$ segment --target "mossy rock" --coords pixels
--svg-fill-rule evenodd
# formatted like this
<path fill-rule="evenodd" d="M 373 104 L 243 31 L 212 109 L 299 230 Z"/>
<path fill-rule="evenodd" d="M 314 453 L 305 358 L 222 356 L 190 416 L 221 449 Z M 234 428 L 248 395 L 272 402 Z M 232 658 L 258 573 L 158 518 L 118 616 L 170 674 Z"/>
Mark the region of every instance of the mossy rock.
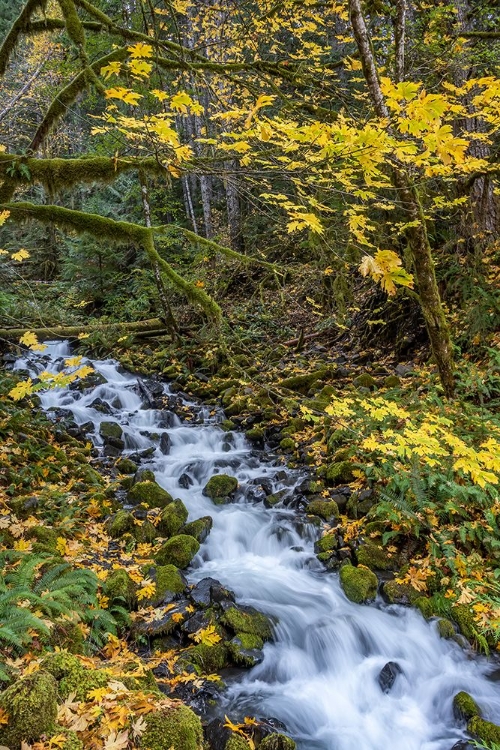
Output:
<path fill-rule="evenodd" d="M 280 447 L 282 451 L 286 453 L 290 453 L 294 452 L 296 447 L 295 440 L 289 437 L 284 437 L 280 442 Z"/>
<path fill-rule="evenodd" d="M 42 670 L 50 674 L 58 681 L 76 671 L 84 669 L 82 662 L 74 655 L 66 651 L 63 651 L 49 654 L 42 660 L 41 665 Z"/>
<path fill-rule="evenodd" d="M 337 503 L 334 501 L 314 500 L 307 505 L 307 513 L 318 516 L 326 521 L 330 521 L 339 517 L 339 509 Z"/>
<path fill-rule="evenodd" d="M 219 427 L 225 432 L 229 432 L 235 429 L 236 425 L 232 420 L 226 419 L 219 424 Z"/>
<path fill-rule="evenodd" d="M 129 512 L 124 509 L 120 510 L 106 522 L 106 532 L 114 539 L 120 539 L 124 534 L 132 532 L 134 527 L 134 516 Z"/>
<path fill-rule="evenodd" d="M 383 586 L 383 591 L 388 600 L 391 604 L 410 605 L 415 604 L 417 599 L 421 598 L 420 593 L 408 584 L 401 584 L 394 580 L 386 582 Z"/>
<path fill-rule="evenodd" d="M 296 750 L 296 743 L 289 737 L 283 734 L 273 733 L 264 738 L 259 746 L 259 750 Z"/>
<path fill-rule="evenodd" d="M 135 484 L 148 481 L 151 482 L 155 482 L 156 480 L 155 474 L 152 470 L 143 468 L 139 468 L 135 474 L 133 483 Z"/>
<path fill-rule="evenodd" d="M 453 709 L 455 718 L 460 721 L 464 720 L 468 721 L 474 717 L 481 717 L 482 715 L 480 708 L 470 694 L 464 691 L 461 691 L 455 695 L 453 701 Z"/>
<path fill-rule="evenodd" d="M 316 553 L 322 553 L 329 552 L 338 548 L 339 542 L 337 535 L 334 533 L 329 533 L 320 538 L 315 544 L 314 547 Z"/>
<path fill-rule="evenodd" d="M 241 666 L 250 668 L 254 666 L 262 661 L 262 651 L 264 644 L 263 640 L 258 636 L 245 633 L 239 633 L 227 644 L 232 658 L 235 664 Z"/>
<path fill-rule="evenodd" d="M 103 421 L 100 425 L 99 430 L 99 434 L 104 438 L 110 438 L 121 439 L 123 432 L 122 427 L 116 422 L 107 421 Z"/>
<path fill-rule="evenodd" d="M 136 594 L 137 590 L 137 586 L 124 569 L 117 569 L 110 574 L 103 584 L 103 591 L 110 601 L 125 606 L 129 609 L 133 609 L 137 602 Z"/>
<path fill-rule="evenodd" d="M 35 540 L 32 549 L 35 553 L 57 553 L 57 540 L 60 535 L 52 529 L 42 526 L 36 526 L 31 528 L 30 528 L 27 534 L 27 538 Z"/>
<path fill-rule="evenodd" d="M 86 650 L 85 639 L 81 629 L 77 623 L 69 621 L 63 621 L 54 624 L 50 632 L 48 643 L 53 647 L 66 650 L 73 654 L 83 654 Z"/>
<path fill-rule="evenodd" d="M 446 639 L 452 639 L 456 637 L 455 629 L 452 622 L 445 618 L 440 618 L 437 623 L 438 632 L 441 638 Z"/>
<path fill-rule="evenodd" d="M 185 655 L 191 663 L 196 665 L 205 674 L 213 674 L 219 672 L 230 664 L 230 654 L 227 646 L 223 643 L 218 643 L 213 645 L 201 644 L 201 643 L 187 650 Z"/>
<path fill-rule="evenodd" d="M 212 476 L 203 490 L 203 494 L 211 499 L 216 504 L 224 504 L 232 497 L 238 486 L 238 481 L 235 477 L 224 474 L 219 474 Z"/>
<path fill-rule="evenodd" d="M 335 462 L 329 465 L 326 471 L 326 481 L 332 485 L 347 484 L 355 480 L 353 472 L 355 466 L 352 462 L 345 460 L 337 462 Z"/>
<path fill-rule="evenodd" d="M 200 544 L 203 543 L 208 536 L 211 530 L 213 524 L 213 520 L 211 516 L 204 516 L 183 526 L 180 530 L 181 533 L 186 535 L 193 536 Z"/>
<path fill-rule="evenodd" d="M 364 603 L 376 597 L 378 583 L 377 578 L 373 572 L 366 567 L 362 566 L 355 567 L 350 565 L 344 565 L 340 570 L 340 582 L 343 590 L 348 599 L 356 603 Z"/>
<path fill-rule="evenodd" d="M 324 367 L 315 371 L 304 374 L 292 376 L 283 380 L 279 384 L 279 386 L 284 388 L 306 394 L 313 384 L 317 381 L 324 378 L 328 375 L 328 368 Z"/>
<path fill-rule="evenodd" d="M 163 508 L 173 501 L 172 496 L 154 481 L 137 482 L 129 491 L 127 496 L 130 504 L 144 504 L 151 508 Z"/>
<path fill-rule="evenodd" d="M 180 499 L 176 499 L 165 507 L 161 514 L 160 521 L 158 525 L 158 529 L 161 535 L 169 538 L 175 535 L 187 521 L 188 516 L 188 512 L 184 504 Z"/>
<path fill-rule="evenodd" d="M 474 619 L 472 610 L 465 604 L 461 604 L 451 607 L 451 616 L 458 626 L 462 634 L 469 640 L 473 640 L 475 636 L 476 626 Z"/>
<path fill-rule="evenodd" d="M 257 428 L 252 428 L 246 431 L 245 435 L 247 439 L 251 442 L 256 443 L 261 443 L 264 441 L 265 433 L 263 429 L 256 427 Z"/>
<path fill-rule="evenodd" d="M 146 714 L 144 718 L 146 728 L 140 742 L 141 750 L 203 750 L 203 733 L 201 721 L 191 709 L 184 705 L 179 705 Z"/>
<path fill-rule="evenodd" d="M 239 635 L 246 634 L 257 636 L 264 641 L 271 639 L 273 634 L 272 626 L 268 618 L 262 613 L 250 607 L 239 607 L 235 605 L 228 608 L 221 619 L 221 623 L 229 628 L 235 633 Z"/>
<path fill-rule="evenodd" d="M 401 382 L 398 376 L 394 375 L 390 375 L 386 377 L 385 376 L 383 383 L 384 387 L 387 388 L 399 388 L 401 384 Z"/>
<path fill-rule="evenodd" d="M 415 607 L 419 609 L 421 613 L 426 619 L 430 619 L 438 614 L 436 610 L 435 604 L 432 598 L 423 596 L 418 596 L 413 603 Z"/>
<path fill-rule="evenodd" d="M 128 458 L 125 457 L 118 460 L 116 464 L 116 467 L 119 472 L 123 474 L 134 474 L 137 470 L 137 464 Z"/>
<path fill-rule="evenodd" d="M 491 744 L 500 744 L 500 726 L 485 720 L 478 716 L 474 716 L 468 723 L 467 729 L 470 734 L 485 743 Z"/>
<path fill-rule="evenodd" d="M 48 672 L 41 670 L 17 681 L 0 694 L 0 707 L 8 716 L 8 725 L 0 725 L 0 744 L 8 747 L 12 750 L 18 750 L 23 742 L 32 742 L 38 740 L 42 734 L 49 733 L 56 720 L 57 712 L 57 684 L 55 678 Z"/>
<path fill-rule="evenodd" d="M 74 693 L 76 698 L 81 701 L 85 700 L 89 691 L 107 686 L 112 677 L 103 670 L 89 669 L 83 668 L 80 664 L 80 669 L 76 669 L 60 680 L 58 687 L 58 693 L 65 700 L 70 694 Z"/>
<path fill-rule="evenodd" d="M 249 746 L 248 742 L 240 735 L 234 733 L 228 740 L 224 746 L 224 750 L 248 750 Z"/>
<path fill-rule="evenodd" d="M 55 725 L 51 734 L 51 737 L 48 738 L 49 742 L 52 737 L 57 737 L 64 736 L 65 740 L 63 750 L 84 750 L 84 745 L 78 736 L 76 732 L 70 730 L 62 726 Z"/>
<path fill-rule="evenodd" d="M 388 552 L 382 547 L 373 543 L 369 542 L 362 545 L 356 550 L 356 555 L 358 563 L 372 570 L 378 570 L 382 571 L 389 570 L 393 570 L 395 565 L 394 560 L 391 559 Z"/>
<path fill-rule="evenodd" d="M 306 421 L 302 418 L 298 417 L 290 418 L 286 428 L 282 432 L 283 435 L 292 436 L 304 430 L 307 425 Z"/>
<path fill-rule="evenodd" d="M 343 429 L 337 429 L 329 436 L 327 444 L 327 452 L 330 454 L 334 454 L 338 449 L 342 445 L 352 440 L 352 434 L 349 430 Z"/>
<path fill-rule="evenodd" d="M 173 565 L 181 569 L 187 568 L 198 551 L 200 546 L 197 540 L 192 536 L 181 534 L 171 538 L 162 545 L 155 558 L 157 563 L 162 566 L 165 565 Z"/>
<path fill-rule="evenodd" d="M 158 606 L 164 601 L 168 594 L 180 594 L 185 590 L 187 583 L 184 577 L 176 566 L 170 564 L 159 566 L 145 570 L 145 575 L 154 581 L 156 590 L 154 595 L 149 599 L 144 601 L 145 605 Z"/>
<path fill-rule="evenodd" d="M 356 388 L 366 388 L 372 390 L 376 390 L 377 386 L 376 380 L 370 375 L 367 373 L 363 373 L 353 379 L 353 383 Z"/>

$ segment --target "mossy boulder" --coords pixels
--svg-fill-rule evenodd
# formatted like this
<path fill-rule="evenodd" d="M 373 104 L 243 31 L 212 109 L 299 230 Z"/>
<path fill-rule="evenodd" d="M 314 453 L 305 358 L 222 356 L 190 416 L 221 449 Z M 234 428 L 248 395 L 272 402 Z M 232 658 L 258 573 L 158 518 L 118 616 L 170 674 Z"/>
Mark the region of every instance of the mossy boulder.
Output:
<path fill-rule="evenodd" d="M 106 532 L 114 539 L 118 539 L 127 533 L 131 533 L 134 527 L 134 516 L 129 512 L 124 509 L 120 510 L 106 522 Z"/>
<path fill-rule="evenodd" d="M 35 553 L 57 553 L 57 540 L 60 535 L 52 529 L 42 526 L 36 526 L 31 528 L 30 528 L 27 534 L 28 539 L 34 540 L 32 548 Z"/>
<path fill-rule="evenodd" d="M 280 442 L 280 447 L 283 452 L 288 453 L 292 453 L 295 449 L 296 445 L 295 444 L 295 440 L 290 437 L 284 437 Z"/>
<path fill-rule="evenodd" d="M 265 433 L 263 429 L 259 427 L 255 427 L 250 429 L 246 431 L 245 435 L 248 440 L 253 443 L 261 443 L 264 441 Z"/>
<path fill-rule="evenodd" d="M 112 602 L 125 606 L 130 609 L 133 609 L 137 602 L 136 594 L 137 590 L 137 586 L 124 569 L 117 569 L 110 574 L 103 584 L 103 590 L 106 597 Z"/>
<path fill-rule="evenodd" d="M 110 438 L 121 439 L 123 432 L 122 427 L 116 422 L 106 421 L 102 421 L 99 428 L 99 433 L 103 439 Z"/>
<path fill-rule="evenodd" d="M 384 387 L 387 388 L 396 388 L 400 387 L 401 383 L 401 382 L 398 376 L 394 375 L 390 375 L 386 377 L 385 376 L 383 383 Z"/>
<path fill-rule="evenodd" d="M 419 593 L 413 587 L 408 584 L 401 584 L 394 580 L 386 582 L 383 586 L 383 591 L 387 599 L 391 604 L 410 605 L 415 603 L 418 598 L 421 598 Z"/>
<path fill-rule="evenodd" d="M 368 541 L 367 543 L 360 546 L 356 552 L 356 555 L 358 563 L 372 570 L 378 570 L 382 571 L 394 569 L 394 560 L 391 559 L 390 555 L 383 547 Z"/>
<path fill-rule="evenodd" d="M 464 691 L 461 691 L 455 695 L 453 701 L 453 710 L 456 720 L 464 720 L 468 721 L 474 717 L 481 717 L 482 715 L 480 708 L 470 694 Z"/>
<path fill-rule="evenodd" d="M 208 536 L 211 530 L 213 524 L 213 520 L 211 516 L 204 516 L 183 526 L 180 530 L 182 534 L 193 536 L 200 544 L 204 542 Z"/>
<path fill-rule="evenodd" d="M 259 750 L 296 750 L 296 743 L 289 737 L 283 734 L 273 733 L 264 738 L 259 746 Z"/>
<path fill-rule="evenodd" d="M 116 464 L 116 467 L 119 472 L 123 474 L 135 474 L 138 468 L 136 463 L 129 459 L 124 457 L 118 460 Z"/>
<path fill-rule="evenodd" d="M 70 653 L 65 651 L 48 654 L 41 663 L 41 669 L 50 674 L 58 681 L 75 671 L 80 670 L 84 668 L 82 663 L 77 657 Z"/>
<path fill-rule="evenodd" d="M 238 487 L 238 482 L 235 477 L 224 474 L 219 474 L 212 476 L 203 490 L 203 494 L 213 500 L 214 504 L 223 504 L 229 501 Z"/>
<path fill-rule="evenodd" d="M 413 603 L 416 608 L 418 608 L 425 619 L 429 619 L 437 615 L 436 607 L 432 597 L 418 596 Z"/>
<path fill-rule="evenodd" d="M 324 378 L 328 375 L 328 368 L 324 367 L 309 373 L 291 376 L 283 380 L 279 383 L 280 387 L 299 392 L 304 394 L 308 392 L 312 385 L 317 381 Z"/>
<path fill-rule="evenodd" d="M 348 599 L 356 603 L 364 603 L 372 599 L 376 596 L 378 584 L 377 577 L 369 568 L 362 566 L 355 567 L 350 565 L 344 565 L 340 570 L 340 582 L 343 590 Z"/>
<path fill-rule="evenodd" d="M 48 672 L 42 670 L 17 681 L 0 694 L 0 707 L 8 716 L 8 725 L 0 725 L 0 744 L 8 747 L 12 750 L 18 750 L 23 742 L 30 743 L 39 739 L 42 734 L 48 734 L 55 722 L 57 714 L 57 684 L 55 678 Z"/>
<path fill-rule="evenodd" d="M 201 722 L 194 712 L 185 705 L 179 705 L 146 714 L 144 718 L 146 728 L 140 742 L 141 750 L 203 750 L 203 732 Z"/>
<path fill-rule="evenodd" d="M 452 639 L 456 637 L 455 629 L 452 622 L 445 618 L 440 618 L 437 623 L 438 632 L 441 638 L 448 639 Z"/>
<path fill-rule="evenodd" d="M 230 654 L 227 646 L 223 643 L 219 643 L 212 645 L 200 643 L 187 651 L 185 655 L 189 662 L 195 665 L 205 674 L 213 674 L 220 671 L 229 665 L 230 661 Z"/>
<path fill-rule="evenodd" d="M 476 626 L 474 619 L 472 610 L 465 604 L 460 604 L 452 607 L 451 612 L 451 616 L 458 626 L 462 634 L 469 640 L 473 640 L 475 636 Z"/>
<path fill-rule="evenodd" d="M 127 497 L 131 504 L 144 504 L 151 508 L 163 508 L 173 501 L 172 496 L 157 483 L 154 481 L 142 481 L 136 483 L 129 491 Z"/>
<path fill-rule="evenodd" d="M 496 744 L 500 744 L 500 726 L 485 720 L 478 716 L 474 716 L 468 723 L 467 729 L 470 734 L 483 742 L 491 745 Z"/>
<path fill-rule="evenodd" d="M 145 570 L 145 575 L 150 578 L 155 582 L 155 594 L 149 599 L 144 601 L 145 605 L 158 606 L 167 598 L 170 600 L 174 595 L 182 593 L 186 589 L 187 581 L 176 566 L 170 564 L 159 566 Z"/>
<path fill-rule="evenodd" d="M 188 516 L 188 512 L 184 504 L 180 499 L 176 499 L 167 505 L 163 510 L 161 514 L 160 521 L 158 525 L 158 529 L 161 535 L 169 538 L 175 535 L 187 521 Z"/>
<path fill-rule="evenodd" d="M 235 429 L 236 425 L 232 420 L 226 419 L 225 419 L 219 425 L 221 429 L 225 432 L 229 432 Z"/>
<path fill-rule="evenodd" d="M 367 373 L 363 373 L 353 379 L 353 383 L 356 388 L 366 388 L 372 390 L 376 390 L 377 386 L 376 380 L 370 375 Z"/>
<path fill-rule="evenodd" d="M 248 742 L 240 735 L 235 733 L 229 738 L 224 747 L 224 750 L 248 750 L 249 746 Z"/>
<path fill-rule="evenodd" d="M 160 565 L 173 565 L 181 569 L 187 568 L 198 551 L 200 546 L 197 540 L 192 536 L 184 534 L 180 534 L 171 538 L 162 545 L 156 556 L 156 562 Z"/>
<path fill-rule="evenodd" d="M 334 501 L 326 501 L 318 499 L 319 500 L 314 500 L 307 505 L 307 513 L 318 516 L 326 521 L 331 521 L 334 519 L 339 517 L 339 509 L 337 503 Z"/>
<path fill-rule="evenodd" d="M 228 644 L 229 651 L 235 664 L 245 667 L 252 667 L 261 662 L 263 658 L 262 651 L 264 644 L 263 640 L 258 636 L 245 633 L 238 633 Z"/>
<path fill-rule="evenodd" d="M 347 460 L 335 462 L 327 466 L 326 475 L 326 479 L 329 484 L 334 485 L 347 484 L 355 479 L 353 472 L 355 465 L 351 462 Z"/>
<path fill-rule="evenodd" d="M 241 634 L 245 634 L 257 636 L 264 641 L 271 639 L 273 632 L 270 620 L 262 613 L 251 607 L 247 607 L 232 605 L 227 608 L 220 622 L 241 637 Z"/>
<path fill-rule="evenodd" d="M 315 544 L 314 547 L 316 553 L 320 553 L 329 552 L 338 548 L 339 542 L 337 535 L 334 533 L 329 533 L 320 538 Z"/>
<path fill-rule="evenodd" d="M 133 484 L 136 484 L 140 482 L 147 482 L 145 481 L 155 482 L 156 478 L 154 473 L 151 469 L 139 468 L 133 478 Z"/>

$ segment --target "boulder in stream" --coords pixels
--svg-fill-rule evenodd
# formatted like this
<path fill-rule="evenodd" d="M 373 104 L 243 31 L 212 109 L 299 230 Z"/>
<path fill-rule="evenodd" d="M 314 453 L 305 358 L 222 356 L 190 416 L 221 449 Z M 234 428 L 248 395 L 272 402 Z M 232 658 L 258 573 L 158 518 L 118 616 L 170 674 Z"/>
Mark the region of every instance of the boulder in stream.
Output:
<path fill-rule="evenodd" d="M 389 693 L 394 685 L 398 675 L 402 673 L 402 669 L 397 662 L 389 661 L 381 670 L 378 676 L 378 682 L 383 693 Z"/>
<path fill-rule="evenodd" d="M 233 496 L 238 486 L 238 482 L 235 477 L 224 474 L 217 474 L 212 476 L 203 490 L 204 495 L 212 499 L 215 504 L 223 504 L 229 502 Z"/>
<path fill-rule="evenodd" d="M 184 504 L 179 498 L 169 503 L 162 511 L 158 528 L 160 535 L 169 538 L 177 534 L 188 518 L 188 512 Z"/>
<path fill-rule="evenodd" d="M 467 721 L 476 716 L 482 717 L 482 713 L 479 707 L 470 694 L 464 691 L 461 691 L 455 695 L 453 701 L 453 711 L 455 718 L 459 721 Z"/>
<path fill-rule="evenodd" d="M 377 578 L 373 572 L 364 566 L 355 567 L 351 565 L 347 564 L 341 567 L 340 572 L 340 582 L 343 590 L 348 599 L 356 603 L 364 603 L 376 597 L 378 583 Z"/>
<path fill-rule="evenodd" d="M 211 516 L 204 516 L 183 526 L 180 530 L 182 534 L 186 534 L 194 537 L 200 544 L 204 542 L 208 536 L 211 530 L 213 524 L 213 520 Z"/>
<path fill-rule="evenodd" d="M 127 498 L 131 504 L 144 504 L 151 508 L 163 508 L 173 501 L 172 496 L 158 484 L 154 481 L 148 481 L 137 482 L 128 492 Z"/>
<path fill-rule="evenodd" d="M 181 569 L 187 568 L 198 551 L 200 545 L 194 537 L 182 534 L 173 537 L 164 543 L 156 555 L 156 562 L 160 565 L 167 565 L 171 564 Z"/>

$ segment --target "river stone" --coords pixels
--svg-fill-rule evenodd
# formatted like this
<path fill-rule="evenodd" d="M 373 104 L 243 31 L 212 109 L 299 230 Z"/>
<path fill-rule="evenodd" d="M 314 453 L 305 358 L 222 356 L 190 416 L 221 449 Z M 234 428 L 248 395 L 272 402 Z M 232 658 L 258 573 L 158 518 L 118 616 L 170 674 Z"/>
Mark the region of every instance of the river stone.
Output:
<path fill-rule="evenodd" d="M 212 476 L 203 490 L 203 494 L 213 500 L 214 504 L 223 504 L 229 502 L 238 486 L 238 482 L 235 477 L 224 474 L 219 474 Z"/>
<path fill-rule="evenodd" d="M 211 530 L 213 524 L 213 520 L 211 516 L 204 516 L 183 526 L 180 530 L 182 534 L 186 534 L 194 537 L 200 544 L 204 542 L 208 536 Z"/>
<path fill-rule="evenodd" d="M 237 605 L 227 602 L 223 602 L 224 615 L 221 619 L 221 623 L 231 629 L 235 634 L 239 634 L 243 633 L 260 637 L 264 641 L 272 639 L 273 632 L 270 620 L 262 613 L 250 606 Z"/>
<path fill-rule="evenodd" d="M 375 597 L 377 592 L 378 582 L 374 573 L 364 566 L 355 567 L 348 564 L 341 567 L 340 572 L 340 581 L 342 588 L 348 599 L 356 603 L 363 603 Z"/>
<path fill-rule="evenodd" d="M 176 499 L 167 505 L 162 512 L 158 526 L 158 530 L 162 536 L 169 538 L 177 534 L 188 518 L 188 512 L 184 504 L 180 499 Z"/>
<path fill-rule="evenodd" d="M 108 437 L 109 438 L 121 439 L 123 432 L 122 427 L 116 422 L 108 421 L 104 421 L 100 423 L 99 432 L 101 436 L 105 441 Z"/>
<path fill-rule="evenodd" d="M 173 537 L 163 544 L 156 555 L 156 562 L 161 565 L 165 565 L 172 564 L 181 569 L 187 568 L 193 558 L 197 553 L 199 549 L 199 544 L 194 537 L 186 535 L 178 535 Z"/>
<path fill-rule="evenodd" d="M 296 743 L 288 736 L 281 734 L 274 733 L 265 737 L 259 746 L 259 750 L 296 750 Z"/>
<path fill-rule="evenodd" d="M 180 487 L 187 490 L 193 484 L 193 480 L 191 478 L 187 473 L 182 473 L 178 480 L 178 483 Z"/>
<path fill-rule="evenodd" d="M 112 409 L 109 404 L 100 398 L 96 398 L 91 403 L 89 407 L 101 413 L 109 415 L 112 414 Z"/>
<path fill-rule="evenodd" d="M 142 481 L 135 484 L 129 491 L 127 497 L 131 504 L 145 503 L 149 508 L 163 508 L 173 501 L 172 496 L 154 481 Z"/>
<path fill-rule="evenodd" d="M 233 660 L 237 665 L 250 668 L 255 666 L 263 661 L 263 640 L 258 636 L 242 633 L 235 636 L 228 644 L 229 651 Z"/>
<path fill-rule="evenodd" d="M 190 591 L 189 596 L 196 606 L 206 608 L 213 604 L 225 601 L 235 602 L 235 596 L 233 592 L 225 587 L 217 580 L 213 578 L 207 577 L 198 582 L 194 588 Z"/>
<path fill-rule="evenodd" d="M 476 716 L 482 717 L 482 712 L 477 704 L 470 694 L 464 691 L 461 691 L 455 695 L 453 701 L 453 711 L 455 718 L 459 721 L 467 721 Z"/>
<path fill-rule="evenodd" d="M 107 437 L 104 440 L 104 455 L 111 457 L 118 457 L 122 452 L 125 446 L 124 442 L 121 438 Z"/>
<path fill-rule="evenodd" d="M 162 433 L 159 443 L 160 451 L 165 455 L 169 455 L 171 448 L 171 440 L 168 433 Z"/>
<path fill-rule="evenodd" d="M 402 670 L 398 663 L 390 661 L 383 667 L 378 676 L 378 682 L 382 691 L 386 694 L 390 692 L 395 682 L 398 675 L 402 673 Z"/>

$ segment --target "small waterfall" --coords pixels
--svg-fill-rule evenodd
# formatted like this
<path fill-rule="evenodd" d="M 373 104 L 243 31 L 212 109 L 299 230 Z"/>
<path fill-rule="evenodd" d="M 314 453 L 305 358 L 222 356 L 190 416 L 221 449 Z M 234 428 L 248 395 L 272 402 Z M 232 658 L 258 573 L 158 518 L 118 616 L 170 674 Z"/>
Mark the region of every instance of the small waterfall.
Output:
<path fill-rule="evenodd" d="M 295 512 L 281 508 L 267 509 L 251 500 L 255 484 L 265 481 L 275 491 L 285 488 L 291 492 L 301 478 L 299 472 L 288 470 L 264 452 L 257 454 L 240 433 L 223 433 L 207 410 L 197 410 L 197 423 L 182 422 L 177 416 L 145 406 L 135 377 L 122 371 L 114 361 L 90 362 L 107 382 L 82 395 L 78 390 L 60 389 L 41 394 L 43 408 L 60 407 L 71 410 L 77 423 L 94 422 L 96 443 L 101 421 L 119 421 L 125 433 L 125 454 L 144 448 L 155 449 L 149 461 L 141 464 L 154 470 L 158 482 L 174 496 L 183 499 L 192 520 L 208 514 L 214 518 L 213 530 L 200 550 L 189 576 L 192 583 L 210 575 L 235 591 L 239 600 L 279 619 L 275 642 L 266 644 L 263 662 L 228 687 L 221 710 L 232 716 L 252 715 L 273 716 L 284 722 L 301 750 L 449 750 L 466 734 L 453 715 L 452 698 L 460 689 L 470 692 L 482 708 L 486 719 L 500 721 L 500 689 L 488 676 L 497 667 L 492 660 L 466 653 L 456 643 L 439 638 L 435 624 L 426 622 L 417 611 L 377 601 L 374 606 L 359 606 L 345 599 L 336 574 L 325 572 L 313 553 L 316 530 L 299 533 Z M 201 493 L 207 481 L 217 470 L 236 476 L 242 490 L 238 502 L 217 507 Z M 66 343 L 53 343 L 42 356 L 31 355 L 18 361 L 16 367 L 33 371 L 60 367 L 60 359 L 70 354 Z M 379 671 L 391 660 L 402 668 L 390 693 L 383 693 L 378 682 Z M 171 438 L 169 455 L 162 454 L 157 438 L 165 432 Z M 91 406 L 97 397 L 110 407 L 107 416 Z M 190 486 L 178 483 L 182 475 L 188 475 Z"/>

